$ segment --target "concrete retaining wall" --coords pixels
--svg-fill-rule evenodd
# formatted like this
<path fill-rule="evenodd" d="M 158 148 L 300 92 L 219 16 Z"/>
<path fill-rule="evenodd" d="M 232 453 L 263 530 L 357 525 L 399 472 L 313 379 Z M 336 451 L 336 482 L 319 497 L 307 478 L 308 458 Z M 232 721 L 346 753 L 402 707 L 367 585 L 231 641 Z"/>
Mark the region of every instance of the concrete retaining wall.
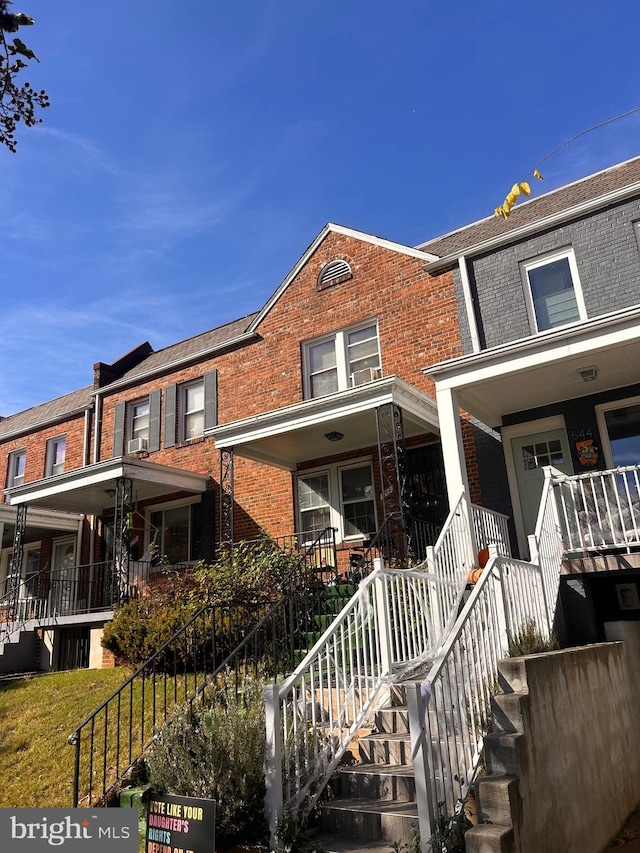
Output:
<path fill-rule="evenodd" d="M 512 812 L 515 848 L 520 853 L 597 853 L 602 850 L 640 800 L 640 622 L 616 623 L 614 630 L 625 642 L 600 644 L 524 658 L 528 701 L 522 703 L 523 737 L 518 745 L 519 780 L 517 806 Z"/>

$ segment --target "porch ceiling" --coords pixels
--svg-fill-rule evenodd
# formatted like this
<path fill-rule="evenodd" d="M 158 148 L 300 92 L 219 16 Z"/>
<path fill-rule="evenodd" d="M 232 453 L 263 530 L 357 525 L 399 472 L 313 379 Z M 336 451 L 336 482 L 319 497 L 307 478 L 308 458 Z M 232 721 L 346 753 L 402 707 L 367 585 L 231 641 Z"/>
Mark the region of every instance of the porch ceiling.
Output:
<path fill-rule="evenodd" d="M 638 383 L 640 376 L 640 312 L 637 308 L 616 317 L 587 322 L 575 328 L 549 333 L 427 368 L 425 372 L 436 379 L 438 389 L 451 389 L 457 391 L 459 406 L 491 426 L 500 426 L 505 415 Z M 597 367 L 598 374 L 596 380 L 585 382 L 578 371 L 591 366 Z"/>
<path fill-rule="evenodd" d="M 132 457 L 120 457 L 91 465 L 5 491 L 11 505 L 24 504 L 56 510 L 89 514 L 100 514 L 105 508 L 113 506 L 117 479 L 123 477 L 132 480 L 134 501 L 153 499 L 176 492 L 203 493 L 206 489 L 209 475 L 161 465 Z"/>
<path fill-rule="evenodd" d="M 398 405 L 402 412 L 405 438 L 427 432 L 439 432 L 437 412 L 434 400 L 396 376 L 390 376 L 350 390 L 312 400 L 213 428 L 208 434 L 213 435 L 218 448 L 232 447 L 238 455 L 287 470 L 295 470 L 298 464 L 305 461 L 348 452 L 377 444 L 376 407 L 390 403 Z M 325 435 L 331 432 L 343 433 L 343 438 L 338 441 L 330 441 Z"/>

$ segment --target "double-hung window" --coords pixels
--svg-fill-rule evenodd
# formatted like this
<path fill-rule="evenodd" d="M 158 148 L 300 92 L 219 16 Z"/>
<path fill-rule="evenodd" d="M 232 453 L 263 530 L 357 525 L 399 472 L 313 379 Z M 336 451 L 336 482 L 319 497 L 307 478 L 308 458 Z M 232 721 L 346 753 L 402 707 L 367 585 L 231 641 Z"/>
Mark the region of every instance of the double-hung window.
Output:
<path fill-rule="evenodd" d="M 46 463 L 45 476 L 51 476 L 57 474 L 63 473 L 65 469 L 66 443 L 66 436 L 59 436 L 48 440 L 47 445 Z"/>
<path fill-rule="evenodd" d="M 138 439 L 148 441 L 149 437 L 149 422 L 150 408 L 149 397 L 144 400 L 130 404 L 129 415 L 129 426 L 130 430 L 129 439 Z"/>
<path fill-rule="evenodd" d="M 180 417 L 179 440 L 183 441 L 202 436 L 204 431 L 204 380 L 180 386 Z"/>
<path fill-rule="evenodd" d="M 574 252 L 570 249 L 522 263 L 521 267 L 527 293 L 528 307 L 534 331 L 540 332 L 570 324 L 588 318 L 579 279 Z"/>
<path fill-rule="evenodd" d="M 8 465 L 7 487 L 10 488 L 16 486 L 22 485 L 24 481 L 26 458 L 26 450 L 20 450 L 11 453 L 9 456 Z"/>
<path fill-rule="evenodd" d="M 322 470 L 301 474 L 297 478 L 298 529 L 306 542 L 313 540 L 328 527 L 336 527 L 339 540 L 368 537 L 376 532 L 376 519 L 373 474 L 370 462 L 345 465 L 332 465 Z"/>
<path fill-rule="evenodd" d="M 379 378 L 381 374 L 381 365 L 377 321 L 371 321 L 355 327 L 342 330 L 307 343 L 304 347 L 305 398 L 311 399 L 340 391 Z"/>

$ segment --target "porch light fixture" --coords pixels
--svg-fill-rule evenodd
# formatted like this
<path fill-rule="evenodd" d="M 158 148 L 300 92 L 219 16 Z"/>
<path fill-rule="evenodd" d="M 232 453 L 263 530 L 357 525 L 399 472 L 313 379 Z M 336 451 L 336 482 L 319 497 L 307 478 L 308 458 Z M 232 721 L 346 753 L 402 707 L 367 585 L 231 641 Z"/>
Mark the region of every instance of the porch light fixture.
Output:
<path fill-rule="evenodd" d="M 332 442 L 336 442 L 341 440 L 344 438 L 344 434 L 338 431 L 332 431 L 325 434 L 325 438 Z"/>
<path fill-rule="evenodd" d="M 596 380 L 599 372 L 597 366 L 593 365 L 578 370 L 579 375 L 584 382 L 588 382 Z"/>

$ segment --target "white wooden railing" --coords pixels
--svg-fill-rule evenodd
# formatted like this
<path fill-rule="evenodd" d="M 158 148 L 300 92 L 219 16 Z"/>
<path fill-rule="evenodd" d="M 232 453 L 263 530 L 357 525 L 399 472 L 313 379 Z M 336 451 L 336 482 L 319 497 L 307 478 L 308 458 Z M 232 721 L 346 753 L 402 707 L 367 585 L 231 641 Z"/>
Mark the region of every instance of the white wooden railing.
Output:
<path fill-rule="evenodd" d="M 551 469 L 545 469 L 546 476 L 552 479 L 557 506 L 558 519 L 562 532 L 565 551 L 594 551 L 612 547 L 621 548 L 640 547 L 640 465 L 634 465 L 570 476 Z"/>

